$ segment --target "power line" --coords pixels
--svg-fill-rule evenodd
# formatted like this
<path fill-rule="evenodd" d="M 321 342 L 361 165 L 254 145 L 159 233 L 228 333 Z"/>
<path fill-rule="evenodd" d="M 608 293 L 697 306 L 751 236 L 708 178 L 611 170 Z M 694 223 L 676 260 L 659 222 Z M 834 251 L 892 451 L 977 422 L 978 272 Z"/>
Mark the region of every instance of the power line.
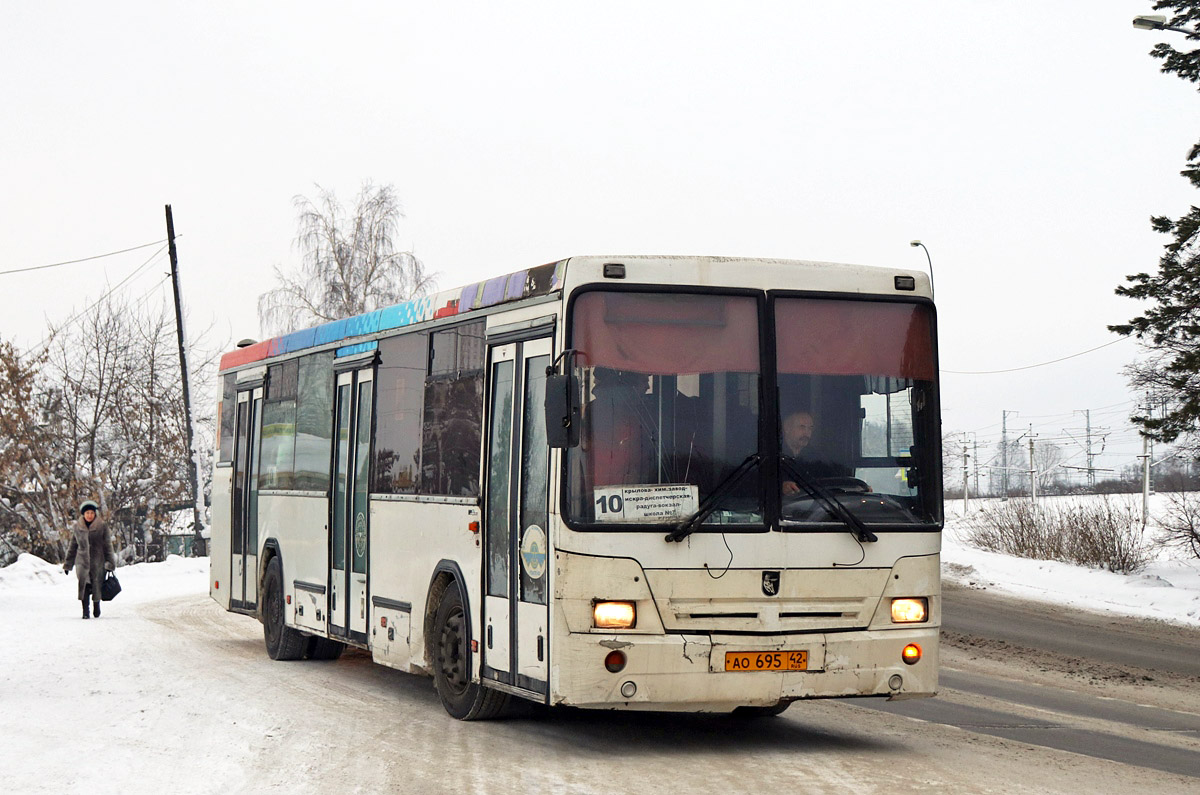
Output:
<path fill-rule="evenodd" d="M 1130 339 L 1130 337 L 1122 337 L 1108 343 L 1073 354 L 1056 359 L 1030 365 L 1012 368 L 984 371 L 958 371 L 954 370 L 940 369 L 940 372 L 955 374 L 995 374 L 1012 372 L 1040 367 L 1072 359 Z"/>
<path fill-rule="evenodd" d="M 25 272 L 47 269 L 99 259 L 142 249 L 156 245 L 160 245 L 166 241 L 164 239 L 112 252 L 71 260 L 37 266 L 0 271 L 0 275 L 4 275 Z"/>
<path fill-rule="evenodd" d="M 66 328 L 89 312 L 159 258 L 166 249 L 167 245 L 162 245 L 151 257 L 141 264 L 89 306 L 69 318 L 37 344 L 31 348 L 30 352 L 43 349 L 54 336 L 56 332 Z"/>
<path fill-rule="evenodd" d="M 166 273 L 159 281 L 155 283 L 137 299 L 133 302 L 132 307 L 136 308 L 144 304 L 151 296 L 156 291 L 171 278 L 170 273 Z"/>

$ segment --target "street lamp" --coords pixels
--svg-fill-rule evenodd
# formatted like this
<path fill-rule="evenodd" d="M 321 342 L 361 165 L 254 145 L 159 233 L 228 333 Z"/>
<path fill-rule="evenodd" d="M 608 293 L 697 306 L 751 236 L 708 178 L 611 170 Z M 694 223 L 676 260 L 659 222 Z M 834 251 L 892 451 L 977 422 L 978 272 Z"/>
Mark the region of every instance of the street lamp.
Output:
<path fill-rule="evenodd" d="M 1196 31 L 1181 27 L 1166 24 L 1167 18 L 1163 15 L 1142 15 L 1134 18 L 1132 23 L 1135 28 L 1146 30 L 1168 30 L 1183 33 L 1189 35 L 1195 35 Z"/>
<path fill-rule="evenodd" d="M 930 273 L 931 293 L 931 297 L 934 293 L 934 281 L 932 263 L 928 248 L 919 240 L 913 240 L 909 242 L 911 247 L 921 247 L 924 251 L 926 255 Z"/>

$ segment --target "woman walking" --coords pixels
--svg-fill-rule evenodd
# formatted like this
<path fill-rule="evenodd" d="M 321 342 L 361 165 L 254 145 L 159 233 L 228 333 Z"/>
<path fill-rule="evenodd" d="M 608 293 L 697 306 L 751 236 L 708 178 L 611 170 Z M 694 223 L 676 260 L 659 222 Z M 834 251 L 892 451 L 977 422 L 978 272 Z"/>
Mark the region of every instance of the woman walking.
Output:
<path fill-rule="evenodd" d="M 64 572 L 69 574 L 72 567 L 76 567 L 78 582 L 78 597 L 82 604 L 82 619 L 89 619 L 88 601 L 89 591 L 93 600 L 93 616 L 101 616 L 101 585 L 104 579 L 104 572 L 114 570 L 116 562 L 107 525 L 98 516 L 98 505 L 89 499 L 80 505 L 79 518 L 71 527 L 72 538 L 64 566 Z"/>

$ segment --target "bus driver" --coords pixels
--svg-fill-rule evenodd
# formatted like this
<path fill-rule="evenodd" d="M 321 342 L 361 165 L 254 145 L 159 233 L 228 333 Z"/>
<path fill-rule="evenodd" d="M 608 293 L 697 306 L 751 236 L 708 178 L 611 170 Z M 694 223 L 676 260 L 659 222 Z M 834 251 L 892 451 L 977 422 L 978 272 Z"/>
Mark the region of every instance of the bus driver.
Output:
<path fill-rule="evenodd" d="M 815 422 L 811 411 L 799 410 L 788 415 L 783 422 L 783 452 L 791 461 L 792 466 L 805 478 L 814 479 L 834 477 L 843 477 L 849 474 L 846 469 L 829 462 L 813 459 L 809 448 L 815 429 Z M 792 480 L 786 478 L 782 484 L 782 494 L 787 495 L 800 493 L 804 490 Z"/>

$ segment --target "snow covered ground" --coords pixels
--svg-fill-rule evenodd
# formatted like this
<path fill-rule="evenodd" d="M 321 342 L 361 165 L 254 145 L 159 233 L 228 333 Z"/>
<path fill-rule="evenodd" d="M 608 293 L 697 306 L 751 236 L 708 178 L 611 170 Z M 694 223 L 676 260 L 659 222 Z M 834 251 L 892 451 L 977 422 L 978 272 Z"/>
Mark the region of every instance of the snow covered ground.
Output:
<path fill-rule="evenodd" d="M 149 659 L 140 653 L 148 633 L 167 633 L 169 628 L 132 618 L 136 606 L 185 594 L 206 594 L 208 559 L 170 558 L 164 563 L 136 565 L 117 569 L 124 591 L 112 602 L 103 604 L 102 618 L 81 621 L 75 572 L 65 575 L 61 567 L 24 553 L 16 562 L 0 571 L 0 665 L 0 738 L 4 738 L 0 769 L 0 789 L 8 793 L 65 792 L 180 791 L 167 780 L 148 779 L 145 786 L 130 787 L 149 766 L 148 760 L 176 753 L 185 767 L 194 732 L 187 715 L 165 709 L 163 698 L 188 691 L 189 665 L 164 670 L 162 659 Z M 157 769 L 169 771 L 172 765 L 160 765 Z"/>
<path fill-rule="evenodd" d="M 942 565 L 943 579 L 975 587 L 983 587 L 1023 598 L 1089 610 L 1156 619 L 1192 626 L 1200 626 L 1200 560 L 1185 557 L 1181 551 L 1160 550 L 1157 559 L 1137 574 L 1125 575 L 1063 563 L 1025 559 L 980 550 L 964 544 L 966 529 L 962 514 L 962 500 L 946 502 L 946 530 L 943 537 Z M 1152 516 L 1165 509 L 1165 495 L 1153 495 L 1150 507 Z M 1115 495 L 1107 499 L 1134 501 L 1140 512 L 1141 496 Z M 971 500 L 972 514 L 989 500 Z M 1097 497 L 1048 498 L 1051 499 L 1102 499 Z"/>
<path fill-rule="evenodd" d="M 291 757 L 323 760 L 345 730 L 345 713 L 359 703 L 349 696 L 323 713 L 292 707 L 279 712 L 277 669 L 263 652 L 260 625 L 247 618 L 224 613 L 207 598 L 208 559 L 169 558 L 166 562 L 119 568 L 123 591 L 98 619 L 80 620 L 75 575 L 26 553 L 0 573 L 0 722 L 0 790 L 7 792 L 111 792 L 320 791 L 344 774 L 338 769 L 324 770 L 329 761 L 281 766 L 273 760 Z M 1026 598 L 1089 609 L 1200 626 L 1200 561 L 1164 555 L 1141 574 L 1127 576 L 1058 563 L 1020 559 L 977 550 L 964 545 L 960 503 L 948 503 L 942 563 L 946 579 Z M 378 700 L 388 710 L 399 692 L 422 706 L 400 723 L 388 723 L 409 745 L 423 737 L 456 737 L 472 749 L 472 731 L 444 716 L 426 680 L 394 674 L 352 655 L 336 667 L 313 665 L 293 668 L 296 685 L 336 695 L 348 668 L 367 666 L 358 678 L 379 689 Z M 357 717 L 352 743 L 367 743 L 380 719 L 375 713 Z M 423 772 L 443 790 L 443 765 L 431 759 Z M 510 729 L 525 743 L 529 727 Z M 215 667 L 210 660 L 215 649 L 226 662 Z M 273 680 L 275 690 L 260 685 Z"/>

